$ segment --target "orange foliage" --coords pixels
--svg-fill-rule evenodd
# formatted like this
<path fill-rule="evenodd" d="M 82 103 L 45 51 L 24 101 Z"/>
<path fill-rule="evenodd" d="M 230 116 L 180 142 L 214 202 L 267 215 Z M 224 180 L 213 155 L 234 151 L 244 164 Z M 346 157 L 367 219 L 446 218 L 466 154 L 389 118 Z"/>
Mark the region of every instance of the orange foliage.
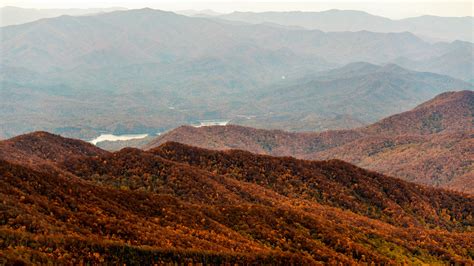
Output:
<path fill-rule="evenodd" d="M 293 265 L 336 264 L 369 264 L 434 263 L 473 264 L 474 235 L 472 231 L 474 206 L 472 197 L 438 189 L 431 189 L 368 171 L 338 160 L 316 162 L 257 155 L 240 151 L 219 152 L 206 150 L 175 143 L 169 143 L 150 151 L 127 149 L 114 153 L 100 151 L 83 153 L 91 146 L 78 142 L 79 147 L 66 145 L 71 140 L 50 135 L 34 139 L 35 145 L 9 143 L 12 160 L 0 160 L 0 263 L 20 263 L 35 264 L 58 263 L 165 264 L 169 263 L 206 264 L 272 264 Z M 56 152 L 51 160 L 47 147 L 54 147 Z"/>

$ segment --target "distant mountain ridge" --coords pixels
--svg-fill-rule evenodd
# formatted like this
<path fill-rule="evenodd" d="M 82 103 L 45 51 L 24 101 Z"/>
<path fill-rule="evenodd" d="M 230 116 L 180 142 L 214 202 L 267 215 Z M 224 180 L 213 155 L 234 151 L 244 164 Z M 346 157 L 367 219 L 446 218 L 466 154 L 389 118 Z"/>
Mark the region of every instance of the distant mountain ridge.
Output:
<path fill-rule="evenodd" d="M 249 99 L 251 106 L 257 106 L 258 110 L 269 115 L 252 118 L 235 120 L 236 124 L 266 128 L 286 129 L 292 131 L 299 131 L 353 128 L 376 121 L 389 115 L 405 111 L 443 92 L 453 90 L 469 90 L 474 88 L 472 84 L 437 74 L 411 71 L 392 64 L 381 66 L 360 62 L 355 62 L 339 68 L 307 75 L 301 78 L 285 82 L 262 89 Z M 339 127 L 328 128 L 312 126 L 319 121 L 312 121 L 306 117 L 312 114 L 329 117 L 339 122 Z"/>
<path fill-rule="evenodd" d="M 62 16 L 63 15 L 79 16 L 84 15 L 90 15 L 121 10 L 125 10 L 125 8 L 118 7 L 102 8 L 96 8 L 82 9 L 78 8 L 62 9 L 46 9 L 24 8 L 17 7 L 11 6 L 5 6 L 0 8 L 1 19 L 0 20 L 0 27 L 12 25 L 16 25 L 31 22 L 40 19 Z"/>
<path fill-rule="evenodd" d="M 413 59 L 427 58 L 439 54 L 440 50 L 450 48 L 437 46 L 425 42 L 409 32 L 395 33 L 376 33 L 367 31 L 349 32 L 330 32 L 326 33 L 315 30 L 291 30 L 263 25 L 233 25 L 209 19 L 181 16 L 174 13 L 146 8 L 144 9 L 112 12 L 93 16 L 77 17 L 64 16 L 20 25 L 3 28 L 5 50 L 9 51 L 16 46 L 21 44 L 29 46 L 30 53 L 34 52 L 33 48 L 46 51 L 48 56 L 54 56 L 48 50 L 47 44 L 33 42 L 37 36 L 47 36 L 54 31 L 59 31 L 65 34 L 58 40 L 52 38 L 50 45 L 60 48 L 58 41 L 64 42 L 81 49 L 71 50 L 60 49 L 54 60 L 49 65 L 59 67 L 59 63 L 74 63 L 70 67 L 75 66 L 89 54 L 105 48 L 107 52 L 115 52 L 122 53 L 121 49 L 130 52 L 134 51 L 133 58 L 127 59 L 147 59 L 155 63 L 159 59 L 164 60 L 164 56 L 179 57 L 183 56 L 192 57 L 207 55 L 211 49 L 215 53 L 219 54 L 236 46 L 248 45 L 248 40 L 256 44 L 241 48 L 249 49 L 253 46 L 274 50 L 288 48 L 293 52 L 308 55 L 312 54 L 321 57 L 330 62 L 347 63 L 355 61 L 364 61 L 378 63 L 385 62 L 403 56 L 407 56 Z M 26 50 L 21 53 L 6 53 L 5 64 L 12 66 L 21 66 Z M 118 34 L 117 29 L 125 30 L 143 42 L 139 43 L 132 39 L 122 44 L 114 42 L 116 38 L 124 38 Z M 195 50 L 182 50 L 192 44 L 186 44 L 189 39 L 200 46 Z M 33 30 L 38 31 L 33 35 L 23 35 L 20 41 L 14 37 L 20 33 Z M 75 44 L 70 38 L 72 33 L 67 31 L 70 27 L 82 33 L 76 35 Z M 215 43 L 210 42 L 204 36 L 219 39 L 219 46 Z M 19 61 L 10 61 L 9 57 L 14 55 L 19 56 Z M 353 47 L 353 38 L 362 43 L 357 47 Z M 177 34 L 168 27 L 178 28 L 181 34 Z M 148 47 L 148 50 L 136 51 L 130 49 L 143 49 Z M 98 41 L 101 46 L 90 46 Z M 100 34 L 109 34 L 107 40 Z M 68 69 L 67 64 L 60 67 Z M 176 42 L 180 42 L 180 46 L 176 46 Z M 156 27 L 146 27 L 152 24 Z M 339 43 L 338 48 L 333 44 Z M 283 36 L 288 39 L 282 41 Z M 163 51 L 156 51 L 159 47 Z M 352 58 L 347 58 L 350 53 Z"/>
<path fill-rule="evenodd" d="M 402 32 L 407 31 L 418 35 L 436 40 L 454 41 L 459 40 L 474 42 L 472 33 L 473 17 L 454 17 L 424 16 L 395 20 L 373 15 L 362 11 L 346 10 L 340 10 L 334 9 L 320 12 L 302 12 L 298 11 L 280 12 L 234 12 L 229 14 L 221 15 L 220 18 L 251 23 L 259 23 L 268 22 L 291 26 L 300 26 L 309 29 L 316 29 L 324 31 L 359 31 L 364 30 L 376 32 Z"/>
<path fill-rule="evenodd" d="M 188 16 L 205 17 L 212 17 L 216 16 L 223 15 L 223 13 L 220 13 L 210 9 L 197 10 L 189 9 L 187 10 L 183 10 L 175 11 L 175 13 Z"/>
<path fill-rule="evenodd" d="M 474 75 L 474 66 L 472 58 L 474 57 L 474 48 L 473 43 L 457 41 L 452 43 L 452 47 L 445 54 L 422 60 L 416 61 L 404 57 L 394 60 L 395 63 L 407 68 L 419 71 L 424 71 L 445 74 L 457 78 L 472 82 Z"/>
<path fill-rule="evenodd" d="M 22 87 L 15 89 L 4 88 L 5 111 L 18 109 L 17 116 L 24 113 L 24 121 L 7 119 L 12 133 L 19 126 L 34 125 L 43 120 L 40 113 L 29 114 L 24 111 L 32 108 L 50 109 L 65 109 L 74 116 L 97 116 L 96 110 L 109 109 L 116 106 L 124 110 L 119 112 L 115 111 L 114 115 L 96 124 L 89 124 L 87 129 L 83 127 L 68 116 L 64 118 L 59 117 L 60 113 L 53 113 L 47 117 L 49 121 L 66 119 L 55 132 L 72 136 L 80 136 L 86 139 L 95 135 L 81 135 L 98 128 L 102 132 L 117 132 L 114 134 L 139 133 L 155 134 L 178 125 L 195 122 L 202 111 L 184 111 L 196 104 L 202 98 L 207 105 L 214 106 L 214 113 L 233 123 L 248 126 L 271 128 L 299 131 L 356 128 L 389 115 L 409 109 L 443 91 L 472 89 L 473 85 L 450 77 L 428 73 L 410 71 L 394 65 L 381 66 L 360 62 L 328 71 L 312 73 L 299 78 L 280 80 L 272 85 L 261 88 L 259 90 L 228 94 L 214 90 L 207 94 L 202 91 L 194 97 L 184 98 L 185 91 L 172 93 L 167 90 L 152 90 L 135 93 L 133 89 L 125 92 L 129 97 L 125 104 L 121 93 L 105 92 L 96 92 L 101 98 L 86 102 L 81 105 L 82 99 L 88 97 L 91 92 L 85 91 L 69 92 L 62 90 L 59 98 L 53 97 L 59 89 L 55 88 L 50 92 Z M 102 99 L 113 98 L 116 104 L 102 103 Z M 77 99 L 66 105 L 63 99 Z M 190 122 L 187 113 L 196 118 Z M 117 119 L 117 125 L 108 121 Z M 122 131 L 128 127 L 135 131 Z M 39 117 L 30 123 L 31 117 Z M 127 111 L 136 109 L 138 113 Z M 158 93 L 165 93 L 160 98 Z M 65 122 L 70 127 L 63 127 Z M 214 101 L 220 102 L 216 107 Z M 24 105 L 29 107 L 19 108 Z M 158 126 L 162 128 L 152 129 Z"/>
<path fill-rule="evenodd" d="M 96 137 L 103 132 L 117 134 L 154 134 L 185 124 L 191 124 L 204 120 L 231 120 L 242 125 L 290 130 L 319 130 L 357 127 L 394 113 L 409 109 L 443 91 L 469 89 L 469 84 L 446 76 L 440 77 L 417 73 L 414 79 L 392 69 L 393 76 L 379 72 L 363 79 L 328 81 L 328 85 L 349 90 L 339 101 L 326 92 L 325 108 L 315 108 L 309 100 L 318 99 L 317 92 L 326 84 L 316 78 L 314 83 L 302 83 L 292 95 L 284 91 L 285 96 L 292 100 L 286 107 L 272 91 L 294 80 L 303 81 L 305 77 L 311 78 L 314 73 L 361 61 L 383 65 L 397 61 L 439 73 L 446 71 L 466 80 L 470 80 L 468 63 L 474 56 L 468 53 L 474 44 L 457 42 L 430 44 L 411 33 L 337 32 L 326 32 L 278 26 L 272 24 L 252 25 L 215 19 L 190 17 L 149 9 L 119 11 L 87 16 L 62 16 L 14 26 L 2 27 L 1 74 L 2 89 L 0 93 L 0 137 L 7 138 L 26 132 L 44 130 L 83 139 Z M 379 101 L 367 93 L 371 88 L 379 98 L 382 91 L 390 93 Z M 361 86 L 361 95 L 354 94 L 350 82 Z M 299 95 L 309 95 L 307 101 L 294 99 Z M 266 98 L 263 106 L 254 100 L 258 97 Z M 283 121 L 295 121 L 284 125 Z"/>
<path fill-rule="evenodd" d="M 223 126 L 196 128 L 181 127 L 157 138 L 146 146 L 148 149 L 169 141 L 174 141 L 212 149 L 243 149 L 253 152 L 281 156 L 292 156 L 308 159 L 342 159 L 363 167 L 415 182 L 454 189 L 474 194 L 474 162 L 472 158 L 474 123 L 474 91 L 462 91 L 444 93 L 410 111 L 389 117 L 366 127 L 350 130 L 329 131 L 318 133 L 292 133 L 276 130 L 272 131 L 235 126 Z"/>

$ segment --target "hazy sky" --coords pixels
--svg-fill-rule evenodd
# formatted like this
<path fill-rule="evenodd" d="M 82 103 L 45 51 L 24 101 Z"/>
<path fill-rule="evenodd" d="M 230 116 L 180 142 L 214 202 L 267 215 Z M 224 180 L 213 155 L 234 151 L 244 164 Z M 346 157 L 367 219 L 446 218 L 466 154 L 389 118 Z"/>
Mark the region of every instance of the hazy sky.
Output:
<path fill-rule="evenodd" d="M 472 1 L 457 1 L 435 0 L 416 1 L 404 0 L 392 1 L 394 0 L 381 0 L 370 2 L 358 0 L 337 0 L 329 1 L 325 0 L 319 1 L 303 0 L 292 2 L 286 0 L 282 1 L 274 0 L 246 1 L 219 0 L 209 1 L 173 0 L 153 0 L 149 1 L 137 0 L 104 0 L 100 1 L 94 0 L 0 0 L 0 6 L 14 6 L 34 8 L 81 8 L 104 7 L 115 7 L 138 8 L 148 7 L 172 11 L 190 9 L 211 9 L 219 12 L 246 11 L 287 11 L 291 10 L 312 11 L 319 11 L 331 9 L 345 9 L 360 10 L 368 12 L 372 14 L 384 16 L 397 19 L 400 18 L 424 15 L 453 16 L 473 16 L 474 11 Z"/>

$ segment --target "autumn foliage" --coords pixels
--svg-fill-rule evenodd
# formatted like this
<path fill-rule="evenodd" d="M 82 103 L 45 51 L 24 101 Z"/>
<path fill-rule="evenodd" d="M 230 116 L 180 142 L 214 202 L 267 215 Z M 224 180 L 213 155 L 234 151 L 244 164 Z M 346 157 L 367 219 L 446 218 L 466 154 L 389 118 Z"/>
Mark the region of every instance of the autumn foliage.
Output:
<path fill-rule="evenodd" d="M 41 132 L 0 143 L 0 263 L 13 264 L 123 264 L 211 264 L 218 265 L 249 264 L 290 265 L 345 264 L 474 264 L 474 201 L 472 196 L 418 185 L 362 169 L 339 160 L 321 161 L 309 161 L 253 154 L 242 151 L 213 151 L 170 142 L 148 151 L 128 148 L 114 153 L 102 151 L 88 144 Z"/>
<path fill-rule="evenodd" d="M 371 125 L 357 129 L 320 132 L 287 132 L 276 130 L 256 129 L 234 125 L 196 128 L 187 126 L 180 127 L 161 136 L 147 144 L 144 148 L 151 149 L 167 142 L 172 141 L 205 148 L 218 150 L 239 149 L 261 154 L 276 156 L 291 156 L 303 159 L 317 160 L 340 159 L 364 168 L 421 184 L 451 189 L 466 193 L 474 194 L 474 162 L 472 154 L 474 147 L 474 91 L 460 91 L 443 93 L 409 111 L 391 116 Z"/>

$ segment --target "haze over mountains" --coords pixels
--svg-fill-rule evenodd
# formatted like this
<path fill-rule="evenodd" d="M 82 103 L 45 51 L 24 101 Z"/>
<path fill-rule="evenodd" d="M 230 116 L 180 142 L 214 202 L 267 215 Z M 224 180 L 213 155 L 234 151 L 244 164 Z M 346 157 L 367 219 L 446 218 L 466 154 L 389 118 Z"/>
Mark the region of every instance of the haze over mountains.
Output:
<path fill-rule="evenodd" d="M 175 13 L 188 16 L 201 17 L 213 17 L 221 15 L 223 15 L 223 13 L 220 13 L 210 9 L 196 10 L 192 9 L 189 9 L 185 10 L 175 11 Z"/>
<path fill-rule="evenodd" d="M 389 19 L 384 17 L 372 15 L 362 11 L 344 10 L 338 10 L 334 9 L 320 12 L 302 12 L 298 11 L 290 12 L 236 12 L 219 16 L 219 18 L 256 24 L 261 23 L 274 23 L 289 26 L 297 26 L 309 29 L 315 29 L 330 32 L 357 31 L 388 32 L 410 32 L 425 38 L 437 41 L 453 41 L 458 40 L 474 42 L 473 28 L 474 22 L 474 17 L 450 17 L 424 16 L 395 20 Z"/>
<path fill-rule="evenodd" d="M 148 9 L 120 11 L 92 16 L 75 17 L 65 16 L 9 27 L 3 29 L 5 48 L 5 64 L 12 67 L 27 67 L 31 70 L 45 72 L 53 68 L 70 69 L 86 63 L 96 67 L 112 63 L 129 64 L 146 59 L 146 63 L 157 62 L 166 62 L 172 59 L 193 59 L 209 55 L 212 49 L 215 57 L 225 55 L 233 51 L 245 52 L 253 49 L 273 51 L 285 50 L 296 55 L 320 57 L 330 62 L 344 64 L 355 61 L 365 61 L 371 63 L 383 63 L 401 57 L 409 57 L 413 60 L 424 59 L 450 51 L 453 45 L 448 43 L 430 44 L 407 32 L 400 33 L 344 32 L 325 33 L 317 30 L 293 30 L 265 25 L 236 25 L 208 19 L 183 16 L 170 12 Z M 53 30 L 66 34 L 43 43 L 32 43 L 40 37 L 51 35 Z M 104 56 L 110 56 L 117 52 L 115 62 L 97 60 L 107 58 L 91 58 L 92 54 L 102 51 Z M 36 56 L 36 65 L 29 65 L 26 56 Z M 51 54 L 51 48 L 60 48 L 57 54 Z M 35 29 L 35 34 L 21 34 Z M 139 38 L 125 41 L 124 37 L 133 37 Z M 197 49 L 187 50 L 193 43 Z M 18 62 L 11 59 L 14 55 L 18 57 Z M 71 38 L 76 38 L 77 43 L 71 43 Z M 85 42 L 85 38 L 92 38 L 90 43 Z M 125 57 L 124 52 L 134 52 Z M 109 34 L 110 38 L 105 38 L 104 34 Z M 39 51 L 47 52 L 40 56 Z M 24 47 L 15 51 L 19 45 Z M 135 49 L 142 49 L 141 54 Z M 114 43 L 121 40 L 125 43 Z M 182 34 L 176 34 L 177 29 Z M 351 41 L 357 38 L 357 42 Z M 242 50 L 234 50 L 238 47 Z"/>
<path fill-rule="evenodd" d="M 128 148 L 114 153 L 103 151 L 88 143 L 42 132 L 36 132 L 0 142 L 0 206 L 4 221 L 0 226 L 0 262 L 6 263 L 48 264 L 55 263 L 123 263 L 132 264 L 175 263 L 258 263 L 316 265 L 320 263 L 472 263 L 473 236 L 472 230 L 474 205 L 471 197 L 453 192 L 424 187 L 361 169 L 339 160 L 316 162 L 256 155 L 241 151 L 218 152 L 196 148 L 176 143 L 168 143 L 148 151 Z"/>
<path fill-rule="evenodd" d="M 411 33 L 331 32 L 284 27 L 268 24 L 252 25 L 213 19 L 189 17 L 152 9 L 140 9 L 77 17 L 63 16 L 2 28 L 2 95 L 0 137 L 6 138 L 34 130 L 45 130 L 86 139 L 98 136 L 102 132 L 119 134 L 130 133 L 156 133 L 182 125 L 210 119 L 225 119 L 246 125 L 293 130 L 317 130 L 355 127 L 412 107 L 443 91 L 473 89 L 468 81 L 472 79 L 473 44 L 467 42 L 429 43 Z M 320 72 L 360 61 L 383 66 L 381 71 L 368 67 L 379 74 L 355 73 L 353 81 L 333 76 L 334 81 L 327 81 L 329 86 L 348 86 L 351 81 L 360 86 L 368 82 L 368 87 L 357 99 L 330 97 L 324 102 L 335 110 L 314 110 L 309 100 L 303 103 L 295 102 L 283 107 L 277 93 L 272 95 L 273 88 L 289 98 L 306 94 L 310 100 L 321 90 Z M 386 64 L 396 62 L 419 70 L 451 75 L 458 78 L 406 71 Z M 365 97 L 369 89 L 390 92 L 386 98 L 377 103 Z M 306 123 L 290 125 L 280 122 L 294 117 Z M 351 114 L 355 107 L 351 102 L 369 104 Z M 262 107 L 253 99 L 263 97 L 267 103 Z M 396 95 L 399 89 L 411 95 Z M 383 75 L 391 76 L 382 82 Z M 288 110 L 298 105 L 299 110 Z"/>
<path fill-rule="evenodd" d="M 16 25 L 30 22 L 41 19 L 61 16 L 64 15 L 77 16 L 97 14 L 102 13 L 115 11 L 120 10 L 124 10 L 125 8 L 116 7 L 104 8 L 92 8 L 82 9 L 78 8 L 64 9 L 45 9 L 27 8 L 23 8 L 11 6 L 5 6 L 0 8 L 0 12 L 1 16 L 0 21 L 0 27 L 12 25 Z"/>
<path fill-rule="evenodd" d="M 391 116 L 371 125 L 353 130 L 330 131 L 318 133 L 293 133 L 276 130 L 272 131 L 235 126 L 222 126 L 195 128 L 191 127 L 181 127 L 157 138 L 145 147 L 152 148 L 169 141 L 174 141 L 201 147 L 215 149 L 242 149 L 257 153 L 279 156 L 292 156 L 308 159 L 341 159 L 363 167 L 414 182 L 453 189 L 474 194 L 474 162 L 472 154 L 474 147 L 473 135 L 474 131 L 474 93 L 470 91 L 444 93 L 410 111 Z"/>
<path fill-rule="evenodd" d="M 395 20 L 367 13 L 363 11 L 333 9 L 319 12 L 301 11 L 244 12 L 240 11 L 225 14 L 208 9 L 197 10 L 189 9 L 174 12 L 178 14 L 194 17 L 206 17 L 231 21 L 239 23 L 262 24 L 270 24 L 291 27 L 296 27 L 313 30 L 321 30 L 327 32 L 364 31 L 381 32 L 411 32 L 429 41 L 453 41 L 457 40 L 473 42 L 472 28 L 474 17 L 444 17 L 428 15 Z M 46 9 L 24 8 L 9 6 L 0 7 L 2 16 L 0 27 L 11 25 L 16 25 L 34 21 L 39 19 L 55 17 L 65 15 L 76 16 L 91 15 L 127 9 L 120 7 L 79 9 L 81 8 L 59 9 Z"/>
<path fill-rule="evenodd" d="M 352 128 L 378 120 L 392 114 L 408 110 L 419 103 L 431 98 L 440 93 L 454 88 L 458 90 L 474 88 L 471 84 L 445 76 L 430 73 L 409 71 L 393 64 L 379 66 L 366 63 L 352 63 L 343 67 L 305 76 L 305 77 L 275 85 L 260 90 L 251 102 L 266 114 L 271 114 L 239 121 L 239 124 L 268 128 L 283 129 L 295 131 Z M 319 123 L 322 118 L 312 118 L 314 114 L 331 119 L 335 125 L 329 126 L 324 123 Z"/>

